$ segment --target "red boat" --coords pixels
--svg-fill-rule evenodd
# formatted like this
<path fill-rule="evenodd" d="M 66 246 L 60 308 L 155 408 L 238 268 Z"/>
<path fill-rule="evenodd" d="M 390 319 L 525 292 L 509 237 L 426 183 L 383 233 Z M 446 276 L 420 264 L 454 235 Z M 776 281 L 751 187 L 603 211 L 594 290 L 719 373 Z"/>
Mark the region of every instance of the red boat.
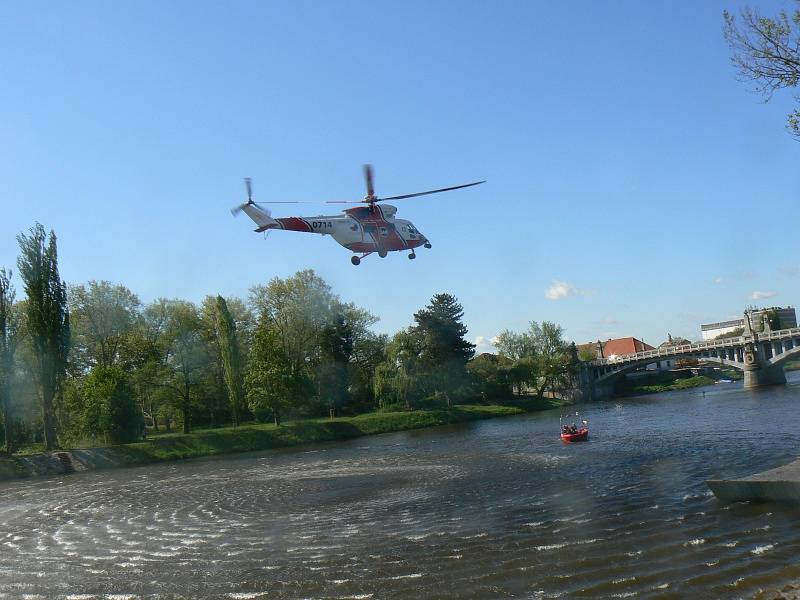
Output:
<path fill-rule="evenodd" d="M 561 439 L 566 442 L 575 442 L 584 441 L 588 440 L 589 431 L 587 427 L 583 427 L 573 433 L 561 432 Z"/>

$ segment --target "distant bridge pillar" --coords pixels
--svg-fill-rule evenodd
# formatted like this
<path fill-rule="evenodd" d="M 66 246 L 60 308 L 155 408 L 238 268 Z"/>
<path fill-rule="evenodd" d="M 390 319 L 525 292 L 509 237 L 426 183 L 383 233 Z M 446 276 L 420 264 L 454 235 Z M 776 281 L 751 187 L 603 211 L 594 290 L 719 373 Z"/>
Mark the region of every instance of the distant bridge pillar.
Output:
<path fill-rule="evenodd" d="M 771 345 L 767 343 L 762 345 L 758 354 L 762 357 L 760 361 L 756 354 L 754 345 L 748 342 L 744 348 L 744 388 L 747 389 L 771 385 L 786 384 L 785 374 L 782 366 L 769 365 L 768 361 L 772 354 L 772 349 Z"/>
<path fill-rule="evenodd" d="M 614 383 L 614 378 L 610 378 L 610 380 L 598 381 L 600 377 L 606 374 L 610 371 L 610 367 L 594 368 L 588 363 L 582 363 L 579 373 L 579 392 L 580 396 L 583 401 L 591 401 L 607 399 L 613 397 Z"/>

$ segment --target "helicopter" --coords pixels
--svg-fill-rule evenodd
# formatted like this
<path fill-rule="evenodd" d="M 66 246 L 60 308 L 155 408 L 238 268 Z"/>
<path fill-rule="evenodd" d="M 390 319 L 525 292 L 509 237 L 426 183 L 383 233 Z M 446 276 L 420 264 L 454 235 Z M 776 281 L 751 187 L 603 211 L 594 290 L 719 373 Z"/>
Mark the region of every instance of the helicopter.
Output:
<path fill-rule="evenodd" d="M 377 197 L 373 182 L 373 167 L 365 164 L 363 168 L 367 194 L 361 201 L 326 201 L 325 204 L 364 204 L 343 210 L 341 214 L 330 216 L 272 218 L 270 210 L 252 200 L 252 178 L 245 178 L 248 201 L 230 210 L 234 216 L 243 211 L 257 224 L 256 232 L 268 232 L 272 230 L 284 230 L 329 235 L 338 243 L 354 253 L 350 260 L 353 265 L 359 265 L 362 259 L 374 253 L 384 259 L 389 252 L 409 250 L 408 259 L 416 259 L 415 249 L 421 246 L 430 249 L 433 245 L 409 220 L 395 218 L 397 207 L 387 204 L 378 204 L 388 200 L 397 200 L 461 189 L 485 183 L 480 181 L 449 187 L 403 195 L 386 197 Z M 274 201 L 263 204 L 281 204 L 320 203 L 299 201 Z"/>

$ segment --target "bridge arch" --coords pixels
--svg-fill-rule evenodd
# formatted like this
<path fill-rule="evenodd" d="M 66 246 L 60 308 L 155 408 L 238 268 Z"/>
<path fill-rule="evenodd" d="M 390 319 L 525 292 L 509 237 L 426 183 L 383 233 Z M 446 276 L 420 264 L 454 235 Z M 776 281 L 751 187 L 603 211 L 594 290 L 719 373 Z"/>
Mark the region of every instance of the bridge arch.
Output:
<path fill-rule="evenodd" d="M 768 361 L 769 365 L 774 366 L 783 366 L 783 364 L 796 357 L 800 357 L 800 346 L 796 345 L 792 348 L 787 350 L 782 353 L 775 356 Z"/>
<path fill-rule="evenodd" d="M 695 358 L 700 361 L 705 362 L 709 362 L 743 371 L 745 364 L 725 358 L 710 356 L 679 354 L 674 355 L 667 355 L 635 361 L 628 363 L 621 364 L 619 368 L 605 374 L 598 376 L 594 381 L 598 383 L 608 382 L 620 376 L 639 369 L 648 365 L 667 360 L 674 360 L 682 358 Z M 800 346 L 796 349 L 800 352 Z M 613 367 L 614 365 L 605 365 Z"/>

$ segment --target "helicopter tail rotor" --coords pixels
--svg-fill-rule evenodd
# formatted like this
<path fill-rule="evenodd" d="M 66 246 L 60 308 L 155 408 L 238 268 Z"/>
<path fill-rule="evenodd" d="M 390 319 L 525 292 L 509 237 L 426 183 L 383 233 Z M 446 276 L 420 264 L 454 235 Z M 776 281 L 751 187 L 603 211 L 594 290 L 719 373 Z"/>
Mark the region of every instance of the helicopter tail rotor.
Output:
<path fill-rule="evenodd" d="M 258 226 L 257 231 L 265 231 L 278 226 L 278 221 L 272 219 L 270 210 L 254 202 L 252 198 L 252 182 L 251 178 L 247 177 L 244 179 L 247 192 L 247 202 L 239 205 L 231 209 L 231 213 L 235 216 L 244 211 Z"/>
<path fill-rule="evenodd" d="M 231 212 L 233 216 L 237 216 L 246 206 L 255 204 L 252 199 L 252 179 L 249 177 L 245 177 L 244 180 L 246 188 L 247 194 L 247 202 L 232 208 Z"/>

